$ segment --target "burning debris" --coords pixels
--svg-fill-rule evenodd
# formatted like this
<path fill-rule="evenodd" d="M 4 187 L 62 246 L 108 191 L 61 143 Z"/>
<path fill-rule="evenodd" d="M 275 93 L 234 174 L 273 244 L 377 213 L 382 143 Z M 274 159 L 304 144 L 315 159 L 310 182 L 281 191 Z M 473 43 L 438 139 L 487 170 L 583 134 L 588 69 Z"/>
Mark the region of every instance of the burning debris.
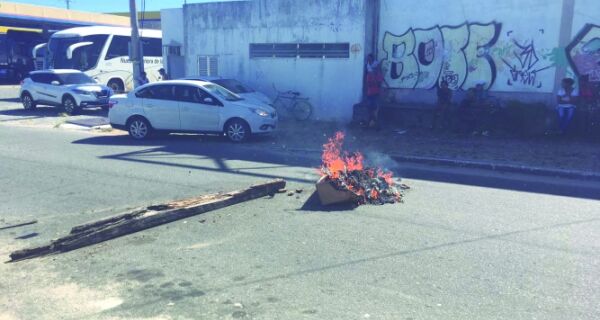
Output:
<path fill-rule="evenodd" d="M 392 173 L 383 170 L 379 168 L 364 168 L 364 156 L 359 151 L 351 155 L 346 152 L 342 151 L 344 136 L 344 132 L 337 132 L 324 146 L 322 157 L 322 165 L 320 169 L 322 176 L 317 185 L 317 190 L 323 204 L 330 204 L 342 202 L 353 201 L 360 205 L 367 204 L 373 204 L 378 205 L 402 202 L 402 191 L 409 188 L 405 185 L 398 185 L 394 180 Z"/>

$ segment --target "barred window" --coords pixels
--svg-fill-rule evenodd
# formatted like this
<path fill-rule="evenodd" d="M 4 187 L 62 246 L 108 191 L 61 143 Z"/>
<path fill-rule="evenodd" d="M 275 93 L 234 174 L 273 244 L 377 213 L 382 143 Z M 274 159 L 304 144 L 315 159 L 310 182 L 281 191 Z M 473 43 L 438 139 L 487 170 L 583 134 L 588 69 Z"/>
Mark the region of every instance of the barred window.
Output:
<path fill-rule="evenodd" d="M 216 56 L 202 55 L 198 57 L 198 75 L 201 76 L 217 76 L 219 75 L 218 68 L 218 56 Z"/>
<path fill-rule="evenodd" d="M 349 58 L 350 48 L 349 43 L 254 43 L 249 46 L 250 58 L 322 58 Z"/>
<path fill-rule="evenodd" d="M 164 46 L 163 47 L 163 54 L 166 55 L 181 56 L 181 46 L 177 45 L 166 45 Z"/>

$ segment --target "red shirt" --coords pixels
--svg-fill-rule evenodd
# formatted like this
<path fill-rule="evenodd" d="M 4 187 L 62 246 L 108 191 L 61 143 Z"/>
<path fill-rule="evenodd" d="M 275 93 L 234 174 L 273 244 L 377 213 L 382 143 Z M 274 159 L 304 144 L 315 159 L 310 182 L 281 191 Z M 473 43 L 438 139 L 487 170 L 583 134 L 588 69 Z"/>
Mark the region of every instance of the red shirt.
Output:
<path fill-rule="evenodd" d="M 383 77 L 381 73 L 379 72 L 368 72 L 366 76 L 366 92 L 368 96 L 370 96 L 377 95 L 381 93 L 381 84 L 383 81 Z"/>

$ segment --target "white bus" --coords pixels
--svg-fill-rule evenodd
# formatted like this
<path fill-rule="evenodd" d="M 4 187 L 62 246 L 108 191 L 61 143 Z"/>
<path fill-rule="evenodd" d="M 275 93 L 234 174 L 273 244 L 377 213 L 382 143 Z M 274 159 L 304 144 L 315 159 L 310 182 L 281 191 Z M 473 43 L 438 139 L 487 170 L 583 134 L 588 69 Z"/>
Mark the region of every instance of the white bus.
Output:
<path fill-rule="evenodd" d="M 84 72 L 99 83 L 109 86 L 116 92 L 130 91 L 133 87 L 133 65 L 129 58 L 131 38 L 131 28 L 96 26 L 78 27 L 55 32 L 50 38 L 47 47 L 46 67 L 52 69 L 76 69 Z M 144 68 L 150 82 L 157 81 L 160 77 L 158 70 L 163 67 L 161 31 L 144 29 L 140 31 L 140 39 L 142 43 L 142 51 L 144 58 Z"/>

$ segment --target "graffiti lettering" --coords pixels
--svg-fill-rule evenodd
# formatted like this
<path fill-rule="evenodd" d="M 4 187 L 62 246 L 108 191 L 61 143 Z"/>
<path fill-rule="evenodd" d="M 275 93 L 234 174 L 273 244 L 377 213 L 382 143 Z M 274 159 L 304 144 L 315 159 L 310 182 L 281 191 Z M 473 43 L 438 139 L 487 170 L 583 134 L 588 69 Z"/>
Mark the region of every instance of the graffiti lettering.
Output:
<path fill-rule="evenodd" d="M 506 83 L 510 86 L 519 83 L 526 86 L 532 86 L 538 88 L 542 88 L 542 81 L 537 82 L 536 79 L 539 72 L 550 68 L 553 66 L 548 66 L 540 68 L 536 68 L 539 64 L 540 60 L 537 55 L 533 40 L 528 44 L 522 44 L 515 40 L 512 40 L 516 48 L 513 52 L 514 63 L 512 63 L 503 58 L 502 60 L 510 69 L 510 77 Z"/>
<path fill-rule="evenodd" d="M 385 33 L 383 41 L 383 50 L 386 54 L 383 64 L 386 71 L 385 76 L 386 83 L 392 88 L 416 88 L 429 89 L 435 87 L 440 80 L 447 80 L 452 89 L 466 88 L 474 86 L 478 81 L 485 81 L 488 88 L 492 86 L 496 78 L 496 65 L 490 54 L 490 50 L 498 40 L 501 29 L 501 24 L 493 22 L 488 24 L 468 23 L 458 26 L 438 26 L 428 29 L 410 29 L 401 35 L 395 35 L 389 32 Z"/>
<path fill-rule="evenodd" d="M 591 82 L 600 82 L 600 26 L 588 24 L 583 28 L 567 48 L 567 58 L 568 58 L 572 68 L 577 76 L 588 75 Z"/>

